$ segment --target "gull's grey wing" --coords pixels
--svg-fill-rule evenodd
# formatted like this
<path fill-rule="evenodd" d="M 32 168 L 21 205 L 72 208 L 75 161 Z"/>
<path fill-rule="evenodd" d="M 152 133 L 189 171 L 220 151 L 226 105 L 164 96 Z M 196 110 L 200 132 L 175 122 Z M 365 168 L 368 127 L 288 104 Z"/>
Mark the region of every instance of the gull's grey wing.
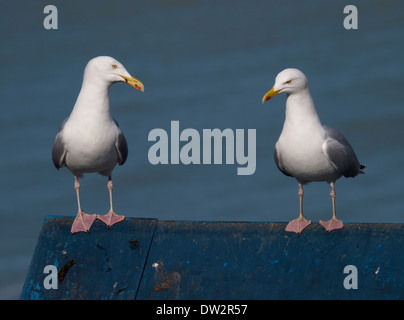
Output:
<path fill-rule="evenodd" d="M 64 147 L 63 138 L 62 140 L 63 133 L 63 129 L 68 119 L 67 117 L 62 123 L 59 128 L 58 134 L 57 134 L 53 145 L 52 152 L 52 159 L 55 167 L 58 169 L 66 165 L 65 163 L 66 151 Z"/>
<path fill-rule="evenodd" d="M 283 165 L 281 155 L 278 149 L 277 148 L 277 144 L 275 144 L 274 153 L 274 160 L 279 170 L 284 174 L 288 176 L 291 176 L 286 170 Z"/>
<path fill-rule="evenodd" d="M 340 173 L 346 177 L 354 177 L 360 173 L 364 173 L 361 169 L 366 168 L 360 164 L 354 151 L 352 147 L 345 137 L 341 133 L 336 130 L 332 128 L 327 126 L 322 126 L 325 130 L 327 135 L 326 140 L 323 144 L 323 151 L 329 160 L 332 164 Z"/>
<path fill-rule="evenodd" d="M 115 144 L 119 159 L 118 162 L 119 165 L 123 165 L 125 162 L 128 156 L 128 147 L 127 142 L 122 132 L 119 127 L 118 122 L 114 119 L 113 119 L 118 129 L 118 134 L 116 144 Z"/>

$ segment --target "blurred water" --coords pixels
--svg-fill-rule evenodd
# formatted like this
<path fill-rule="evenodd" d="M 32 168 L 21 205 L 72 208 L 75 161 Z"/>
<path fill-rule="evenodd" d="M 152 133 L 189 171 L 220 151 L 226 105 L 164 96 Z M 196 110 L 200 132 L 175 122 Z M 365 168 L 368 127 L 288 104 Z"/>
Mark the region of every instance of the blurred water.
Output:
<path fill-rule="evenodd" d="M 359 14 L 359 29 L 347 31 L 343 27 L 345 3 L 317 1 L 303 4 L 297 1 L 180 1 L 82 1 L 78 2 L 54 1 L 59 13 L 59 30 L 43 29 L 43 2 L 22 1 L 3 1 L 0 5 L 1 65 L 0 88 L 1 110 L 0 125 L 1 149 L 0 166 L 2 177 L 0 188 L 2 197 L 0 233 L 0 299 L 18 298 L 44 217 L 48 215 L 75 215 L 77 209 L 72 176 L 66 169 L 56 172 L 50 158 L 51 147 L 60 122 L 70 113 L 81 85 L 83 68 L 90 58 L 100 55 L 111 55 L 123 63 L 129 72 L 145 84 L 145 94 L 123 84 L 112 86 L 110 92 L 112 112 L 126 136 L 130 149 L 127 164 L 114 170 L 114 202 L 116 211 L 129 216 L 195 220 L 287 221 L 298 215 L 297 182 L 279 173 L 273 161 L 273 148 L 283 125 L 285 96 L 279 96 L 262 106 L 261 98 L 273 85 L 276 74 L 287 67 L 298 67 L 308 76 L 312 93 L 322 122 L 341 130 L 354 147 L 361 162 L 367 166 L 366 174 L 354 179 L 340 179 L 336 186 L 339 218 L 346 221 L 403 223 L 402 169 L 404 108 L 402 100 L 404 60 L 404 4 L 399 1 L 355 1 Z M 180 129 L 257 129 L 257 170 L 253 176 L 237 176 L 236 165 L 150 165 L 147 156 L 151 144 L 146 137 L 153 128 L 162 128 L 169 132 L 171 119 L 180 121 Z M 87 175 L 81 185 L 82 206 L 89 213 L 106 213 L 108 206 L 106 178 L 98 175 Z M 305 188 L 305 212 L 312 221 L 329 218 L 331 213 L 328 184 L 314 182 Z"/>

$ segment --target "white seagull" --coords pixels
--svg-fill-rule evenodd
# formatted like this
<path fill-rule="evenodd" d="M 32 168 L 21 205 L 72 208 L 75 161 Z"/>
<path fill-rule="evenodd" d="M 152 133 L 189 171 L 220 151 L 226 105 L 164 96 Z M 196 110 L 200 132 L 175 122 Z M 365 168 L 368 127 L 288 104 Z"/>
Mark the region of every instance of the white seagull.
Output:
<path fill-rule="evenodd" d="M 84 71 L 82 87 L 74 107 L 69 117 L 63 121 L 54 142 L 52 152 L 52 160 L 57 169 L 65 166 L 71 171 L 75 178 L 74 187 L 77 195 L 78 209 L 77 215 L 72 225 L 71 233 L 88 232 L 96 217 L 104 222 L 109 227 L 123 220 L 124 216 L 116 214 L 113 209 L 112 192 L 113 187 L 111 174 L 116 164 L 123 165 L 127 159 L 128 149 L 126 140 L 118 125 L 117 121 L 110 116 L 109 86 L 116 82 L 124 82 L 143 92 L 144 88 L 143 84 L 128 73 L 124 66 L 112 57 L 100 56 L 89 61 Z M 82 210 L 80 204 L 79 190 L 80 186 L 78 179 L 85 173 L 91 173 L 96 172 L 108 177 L 107 187 L 109 191 L 110 201 L 110 211 L 105 215 L 86 214 Z"/>
<path fill-rule="evenodd" d="M 343 229 L 343 222 L 336 217 L 335 202 L 335 191 L 334 184 L 341 176 L 352 177 L 364 172 L 365 166 L 360 164 L 353 149 L 345 137 L 337 130 L 321 124 L 309 89 L 307 77 L 298 69 L 289 68 L 284 70 L 277 75 L 273 88 L 265 94 L 262 100 L 263 103 L 280 93 L 287 93 L 285 121 L 282 132 L 275 146 L 274 155 L 275 162 L 280 171 L 286 175 L 296 178 L 299 186 L 300 212 L 299 217 L 289 222 L 285 230 L 299 234 L 312 222 L 304 218 L 303 211 L 303 185 L 309 182 L 320 181 L 326 181 L 331 187 L 330 196 L 332 200 L 333 214 L 331 220 L 327 221 L 320 220 L 319 223 L 329 232 L 335 229 Z"/>

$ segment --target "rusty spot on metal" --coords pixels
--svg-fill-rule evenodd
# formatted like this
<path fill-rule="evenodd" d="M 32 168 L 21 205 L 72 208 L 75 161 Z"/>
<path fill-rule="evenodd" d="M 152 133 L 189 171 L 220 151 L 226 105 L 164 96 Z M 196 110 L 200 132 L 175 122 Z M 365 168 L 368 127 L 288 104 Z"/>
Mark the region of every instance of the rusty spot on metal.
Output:
<path fill-rule="evenodd" d="M 129 285 L 121 289 L 116 291 L 115 294 L 116 295 L 117 295 L 126 290 L 131 286 Z"/>
<path fill-rule="evenodd" d="M 130 241 L 129 239 L 128 243 L 129 241 L 130 246 L 133 250 L 133 248 L 138 248 L 140 244 L 140 242 L 136 240 L 134 241 Z"/>
<path fill-rule="evenodd" d="M 78 263 L 78 261 L 72 260 L 70 260 L 62 267 L 58 273 L 58 281 L 61 282 L 63 281 L 68 271 L 73 265 Z"/>
<path fill-rule="evenodd" d="M 171 291 L 175 298 L 178 298 L 180 286 L 181 278 L 180 274 L 177 272 L 165 272 L 163 263 L 160 261 L 158 262 L 153 264 L 153 268 L 155 268 L 155 281 L 154 290 L 156 291 L 160 291 L 165 289 Z"/>
<path fill-rule="evenodd" d="M 169 283 L 165 282 L 161 282 L 163 283 L 155 284 L 154 288 L 156 292 L 157 291 L 160 291 L 164 289 L 169 289 L 170 287 Z"/>

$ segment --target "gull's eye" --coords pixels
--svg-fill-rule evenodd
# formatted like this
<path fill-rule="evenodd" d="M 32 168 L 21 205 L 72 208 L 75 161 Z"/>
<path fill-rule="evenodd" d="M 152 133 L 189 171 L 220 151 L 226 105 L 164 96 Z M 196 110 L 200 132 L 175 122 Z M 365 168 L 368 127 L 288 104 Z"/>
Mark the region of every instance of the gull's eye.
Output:
<path fill-rule="evenodd" d="M 116 64 L 112 64 L 112 68 L 115 69 L 117 68 L 117 65 Z"/>
<path fill-rule="evenodd" d="M 287 82 L 286 80 L 286 84 L 291 84 L 292 82 L 292 80 L 288 80 Z"/>

